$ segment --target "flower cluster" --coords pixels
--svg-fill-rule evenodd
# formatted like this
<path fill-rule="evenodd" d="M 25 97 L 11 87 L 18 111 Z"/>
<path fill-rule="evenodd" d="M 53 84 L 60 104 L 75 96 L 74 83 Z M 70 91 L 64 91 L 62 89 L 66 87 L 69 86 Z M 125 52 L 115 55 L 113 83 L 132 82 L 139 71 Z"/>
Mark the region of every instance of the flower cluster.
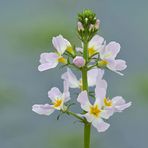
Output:
<path fill-rule="evenodd" d="M 110 99 L 106 93 L 107 89 L 107 83 L 104 79 L 104 73 L 106 68 L 120 75 L 124 75 L 120 72 L 127 68 L 126 61 L 119 59 L 115 59 L 120 50 L 120 44 L 114 41 L 107 44 L 104 38 L 97 34 L 96 34 L 99 29 L 100 25 L 100 21 L 98 20 L 93 12 L 89 10 L 85 10 L 84 12 L 78 15 L 77 30 L 82 43 L 82 47 L 77 47 L 73 46 L 70 42 L 61 35 L 53 37 L 52 41 L 55 51 L 48 53 L 42 53 L 40 56 L 40 64 L 38 68 L 39 71 L 43 71 L 48 70 L 54 68 L 59 64 L 67 67 L 67 71 L 61 75 L 64 84 L 64 88 L 63 93 L 56 87 L 51 88 L 48 93 L 48 96 L 51 100 L 51 104 L 37 104 L 33 105 L 32 110 L 37 113 L 43 115 L 49 115 L 57 110 L 64 114 L 65 113 L 73 116 L 85 123 L 90 123 L 96 128 L 98 132 L 104 132 L 109 128 L 110 124 L 106 122 L 113 114 L 117 112 L 121 112 L 125 109 L 131 106 L 131 102 L 126 103 L 122 96 L 117 96 L 111 99 Z M 80 103 L 80 106 L 82 110 L 82 113 L 75 113 L 71 112 L 68 103 L 71 100 L 69 88 L 78 88 L 80 91 L 76 100 Z M 75 68 L 76 70 L 81 72 L 82 76 L 81 78 L 77 78 L 77 77 L 70 68 Z M 91 90 L 94 88 L 94 92 L 89 90 L 89 87 L 92 87 Z"/>

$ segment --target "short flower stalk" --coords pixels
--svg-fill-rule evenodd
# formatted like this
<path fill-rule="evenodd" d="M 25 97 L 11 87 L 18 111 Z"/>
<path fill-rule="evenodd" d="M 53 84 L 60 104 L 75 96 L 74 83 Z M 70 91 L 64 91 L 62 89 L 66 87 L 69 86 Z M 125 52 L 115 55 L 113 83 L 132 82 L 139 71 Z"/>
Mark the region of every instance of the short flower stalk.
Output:
<path fill-rule="evenodd" d="M 61 114 L 56 118 L 59 120 L 60 115 L 66 115 L 71 116 L 83 123 L 84 127 L 84 148 L 91 148 L 91 128 L 94 127 L 99 133 L 104 132 L 109 129 L 110 125 L 107 120 L 112 117 L 115 113 L 119 113 L 131 106 L 131 102 L 126 103 L 125 99 L 121 96 L 117 96 L 110 99 L 107 94 L 107 82 L 104 78 L 104 74 L 106 69 L 107 69 L 120 75 L 123 76 L 122 71 L 127 68 L 126 61 L 119 59 L 115 59 L 120 50 L 120 44 L 114 41 L 107 44 L 103 37 L 102 37 L 96 33 L 99 31 L 100 25 L 100 20 L 96 18 L 96 14 L 90 10 L 84 10 L 82 13 L 78 14 L 77 27 L 77 32 L 82 45 L 82 47 L 77 47 L 71 44 L 67 39 L 60 35 L 53 37 L 52 42 L 55 52 L 43 53 L 40 56 L 40 64 L 38 68 L 40 72 L 55 68 L 60 64 L 62 68 L 66 68 L 66 72 L 61 75 L 61 79 L 63 80 L 63 90 L 62 92 L 56 87 L 51 88 L 48 92 L 48 96 L 51 102 L 44 104 L 36 104 L 32 106 L 32 111 L 38 114 L 48 116 L 57 110 Z M 70 89 L 77 89 L 78 93 L 77 97 L 72 101 L 77 101 L 80 105 L 81 113 L 70 111 L 73 104 L 71 101 L 73 97 L 70 92 Z M 77 77 L 71 68 L 75 68 L 77 73 L 78 71 L 81 75 L 80 79 Z"/>

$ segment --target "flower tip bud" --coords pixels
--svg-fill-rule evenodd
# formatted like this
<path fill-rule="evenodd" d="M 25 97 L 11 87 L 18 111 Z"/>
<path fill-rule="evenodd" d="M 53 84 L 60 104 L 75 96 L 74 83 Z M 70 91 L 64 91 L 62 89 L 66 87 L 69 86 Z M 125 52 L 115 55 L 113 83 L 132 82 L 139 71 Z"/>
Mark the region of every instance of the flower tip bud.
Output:
<path fill-rule="evenodd" d="M 99 29 L 100 25 L 100 21 L 101 20 L 97 19 L 95 25 L 95 29 Z"/>
<path fill-rule="evenodd" d="M 78 67 L 80 68 L 84 66 L 85 64 L 85 59 L 84 58 L 80 56 L 76 56 L 73 60 L 73 64 Z"/>
<path fill-rule="evenodd" d="M 80 21 L 77 23 L 78 31 L 84 31 L 84 28 L 81 22 Z"/>

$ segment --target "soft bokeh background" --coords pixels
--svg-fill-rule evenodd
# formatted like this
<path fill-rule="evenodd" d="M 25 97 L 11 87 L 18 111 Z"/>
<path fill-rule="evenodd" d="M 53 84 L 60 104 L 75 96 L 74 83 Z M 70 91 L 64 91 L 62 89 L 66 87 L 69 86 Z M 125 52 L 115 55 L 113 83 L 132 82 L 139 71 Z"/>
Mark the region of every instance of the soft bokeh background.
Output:
<path fill-rule="evenodd" d="M 68 117 L 62 117 L 58 122 L 56 119 L 57 113 L 49 117 L 39 116 L 31 111 L 32 105 L 36 103 L 48 103 L 47 92 L 51 87 L 56 86 L 62 87 L 62 82 L 59 77 L 64 70 L 55 69 L 41 73 L 37 70 L 40 53 L 47 52 L 52 48 L 51 41 L 52 37 L 61 34 L 75 44 L 80 44 L 77 39 L 75 30 L 76 18 L 77 13 L 82 11 L 85 7 L 94 10 L 101 22 L 101 29 L 100 33 L 108 42 L 112 40 L 118 41 L 121 45 L 122 49 L 118 57 L 127 60 L 128 68 L 124 72 L 126 76 L 122 77 L 109 71 L 104 77 L 108 80 L 109 86 L 108 93 L 110 97 L 121 95 L 133 102 L 133 106 L 123 113 L 114 115 L 109 122 L 111 126 L 107 132 L 99 134 L 93 128 L 92 133 L 92 148 L 144 148 L 148 147 L 148 59 L 148 8 L 148 0 L 80 0 L 19 0 L 0 0 L 0 148 L 82 148 L 83 140 L 83 126 L 79 123 L 72 123 L 76 121 Z"/>

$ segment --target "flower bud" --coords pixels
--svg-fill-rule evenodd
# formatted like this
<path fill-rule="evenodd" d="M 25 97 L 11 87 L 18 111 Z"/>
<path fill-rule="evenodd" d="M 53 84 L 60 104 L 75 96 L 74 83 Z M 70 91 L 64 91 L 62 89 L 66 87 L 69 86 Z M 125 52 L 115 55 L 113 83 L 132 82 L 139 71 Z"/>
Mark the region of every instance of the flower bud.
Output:
<path fill-rule="evenodd" d="M 77 23 L 78 31 L 84 31 L 84 30 L 83 26 L 81 22 L 79 22 Z"/>
<path fill-rule="evenodd" d="M 73 64 L 80 68 L 81 66 L 82 68 L 85 64 L 85 59 L 84 58 L 80 56 L 76 56 L 73 61 Z"/>
<path fill-rule="evenodd" d="M 95 25 L 95 29 L 97 29 L 98 30 L 100 26 L 100 21 L 101 20 L 97 19 Z"/>

